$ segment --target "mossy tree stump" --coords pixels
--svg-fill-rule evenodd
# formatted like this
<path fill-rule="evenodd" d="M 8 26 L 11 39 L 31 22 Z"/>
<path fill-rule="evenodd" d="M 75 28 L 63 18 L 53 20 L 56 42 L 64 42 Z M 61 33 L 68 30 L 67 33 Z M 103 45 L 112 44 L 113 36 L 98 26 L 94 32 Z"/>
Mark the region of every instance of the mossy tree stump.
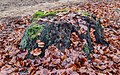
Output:
<path fill-rule="evenodd" d="M 92 21 L 89 17 L 83 16 L 81 16 L 81 19 L 85 21 L 86 21 L 87 27 L 88 25 L 88 30 L 86 30 L 86 34 L 79 34 L 78 30 L 79 30 L 80 27 L 76 25 L 73 25 L 64 21 L 52 22 L 45 22 L 38 24 L 40 23 L 34 22 L 27 28 L 26 29 L 23 36 L 21 41 L 20 46 L 21 49 L 26 49 L 27 51 L 28 49 L 29 55 L 31 51 L 35 49 L 37 51 L 41 51 L 41 53 L 39 53 L 41 57 L 43 57 L 45 52 L 45 48 L 46 50 L 49 46 L 53 45 L 57 47 L 57 48 L 63 52 L 64 52 L 65 49 L 70 47 L 71 42 L 70 37 L 70 36 L 72 32 L 76 32 L 76 34 L 80 37 L 78 38 L 85 39 L 86 39 L 87 43 L 88 44 L 84 46 L 84 51 L 88 53 L 87 54 L 91 53 L 93 49 L 92 41 L 90 35 L 90 28 L 94 28 L 95 30 L 94 34 L 96 39 L 96 42 L 102 44 L 108 45 L 108 43 L 104 40 L 102 27 L 100 21 L 95 19 L 97 18 L 93 15 L 92 16 L 93 20 Z M 42 12 L 38 14 L 42 14 L 42 16 L 42 17 L 46 15 L 44 14 Z M 41 50 L 37 49 L 40 48 Z M 40 42 L 37 42 L 38 41 Z"/>

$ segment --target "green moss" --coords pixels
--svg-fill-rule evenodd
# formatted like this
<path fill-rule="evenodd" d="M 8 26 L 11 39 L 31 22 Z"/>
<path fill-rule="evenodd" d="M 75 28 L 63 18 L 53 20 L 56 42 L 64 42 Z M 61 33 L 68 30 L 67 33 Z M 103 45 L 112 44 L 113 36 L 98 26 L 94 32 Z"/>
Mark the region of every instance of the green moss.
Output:
<path fill-rule="evenodd" d="M 84 11 L 82 11 L 82 16 L 90 16 L 90 14 L 88 12 Z"/>
<path fill-rule="evenodd" d="M 38 11 L 34 13 L 33 16 L 32 21 L 35 21 L 39 19 L 37 18 L 45 17 L 46 16 L 44 12 L 45 11 Z"/>
<path fill-rule="evenodd" d="M 84 51 L 87 57 L 87 59 L 91 60 L 90 52 L 91 54 L 88 44 L 85 44 L 84 47 Z"/>
<path fill-rule="evenodd" d="M 33 23 L 35 24 L 31 24 L 31 26 L 27 28 L 26 29 L 22 38 L 20 45 L 20 49 L 24 49 L 28 50 L 28 51 L 33 49 L 37 47 L 37 44 L 35 43 L 37 39 L 38 41 L 39 37 L 38 33 L 41 33 L 43 29 L 44 24 L 41 25 L 37 24 Z"/>
<path fill-rule="evenodd" d="M 75 10 L 76 11 L 73 11 L 77 13 L 81 11 L 79 10 Z"/>
<path fill-rule="evenodd" d="M 43 26 L 45 25 L 40 25 L 36 24 L 36 25 L 31 26 L 28 28 L 28 32 L 27 33 L 29 37 L 34 39 L 34 38 L 38 36 L 38 33 L 42 31 L 43 30 Z"/>
<path fill-rule="evenodd" d="M 91 53 L 90 52 L 89 47 L 86 43 L 84 46 L 84 52 L 87 54 Z"/>
<path fill-rule="evenodd" d="M 33 16 L 33 17 L 37 18 L 40 17 L 44 17 L 45 15 L 44 11 L 38 11 L 34 13 Z"/>
<path fill-rule="evenodd" d="M 48 12 L 47 11 L 46 16 L 52 16 L 56 15 L 56 12 L 54 11 L 50 11 L 52 12 Z"/>
<path fill-rule="evenodd" d="M 64 9 L 63 10 L 59 10 L 51 11 L 45 13 L 44 11 L 38 11 L 33 14 L 33 18 L 32 21 L 35 21 L 39 19 L 37 18 L 43 18 L 47 16 L 49 17 L 50 16 L 55 16 L 57 13 L 62 12 L 66 12 L 68 10 Z"/>
<path fill-rule="evenodd" d="M 67 12 L 67 10 L 66 9 L 62 9 L 60 10 L 56 10 L 57 13 L 62 12 Z"/>

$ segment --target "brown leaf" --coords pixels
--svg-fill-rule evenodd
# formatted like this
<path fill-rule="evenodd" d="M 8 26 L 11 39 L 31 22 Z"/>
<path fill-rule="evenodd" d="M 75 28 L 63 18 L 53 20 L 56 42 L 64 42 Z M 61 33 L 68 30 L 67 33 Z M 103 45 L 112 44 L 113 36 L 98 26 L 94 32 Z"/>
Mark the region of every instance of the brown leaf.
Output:
<path fill-rule="evenodd" d="M 62 61 L 68 57 L 66 55 L 62 55 L 64 56 L 61 56 Z"/>
<path fill-rule="evenodd" d="M 52 64 L 60 64 L 60 61 L 62 60 L 58 59 L 54 59 L 56 60 L 52 61 Z"/>
<path fill-rule="evenodd" d="M 0 67 L 2 67 L 4 63 L 1 61 L 0 62 Z"/>

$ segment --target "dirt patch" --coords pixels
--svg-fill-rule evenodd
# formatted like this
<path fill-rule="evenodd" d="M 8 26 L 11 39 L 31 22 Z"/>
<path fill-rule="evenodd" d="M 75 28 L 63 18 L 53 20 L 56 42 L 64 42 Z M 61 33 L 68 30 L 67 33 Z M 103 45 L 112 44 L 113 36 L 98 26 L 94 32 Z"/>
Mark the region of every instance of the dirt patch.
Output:
<path fill-rule="evenodd" d="M 70 2 L 74 3 L 75 2 L 82 2 L 86 0 L 78 0 L 80 1 L 76 0 L 0 0 L 0 10 L 1 14 L 0 15 L 0 19 L 4 17 L 13 16 L 17 16 L 30 15 L 34 13 L 35 11 L 40 10 L 46 10 L 50 9 L 54 7 L 58 7 L 63 5 L 64 4 L 68 4 Z"/>
<path fill-rule="evenodd" d="M 55 2 L 60 0 L 0 0 L 0 11 L 6 11 L 14 8 L 17 7 L 17 8 L 25 6 L 33 6 L 37 4 L 48 2 Z"/>

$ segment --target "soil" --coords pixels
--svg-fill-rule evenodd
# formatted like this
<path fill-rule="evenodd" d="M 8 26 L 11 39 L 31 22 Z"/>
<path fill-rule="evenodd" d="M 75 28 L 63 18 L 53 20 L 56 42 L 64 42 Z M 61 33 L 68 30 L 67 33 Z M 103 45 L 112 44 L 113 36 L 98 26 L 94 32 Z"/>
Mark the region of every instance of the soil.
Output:
<path fill-rule="evenodd" d="M 5 11 L 15 7 L 19 8 L 17 7 L 28 6 L 33 6 L 40 3 L 50 2 L 54 2 L 59 0 L 0 0 L 0 11 Z"/>
<path fill-rule="evenodd" d="M 33 14 L 35 11 L 40 10 L 44 10 L 51 9 L 53 7 L 57 7 L 70 2 L 82 2 L 86 0 L 0 0 L 0 11 L 1 15 L 0 13 L 0 19 L 4 17 L 12 16 L 16 16 L 29 15 Z"/>

